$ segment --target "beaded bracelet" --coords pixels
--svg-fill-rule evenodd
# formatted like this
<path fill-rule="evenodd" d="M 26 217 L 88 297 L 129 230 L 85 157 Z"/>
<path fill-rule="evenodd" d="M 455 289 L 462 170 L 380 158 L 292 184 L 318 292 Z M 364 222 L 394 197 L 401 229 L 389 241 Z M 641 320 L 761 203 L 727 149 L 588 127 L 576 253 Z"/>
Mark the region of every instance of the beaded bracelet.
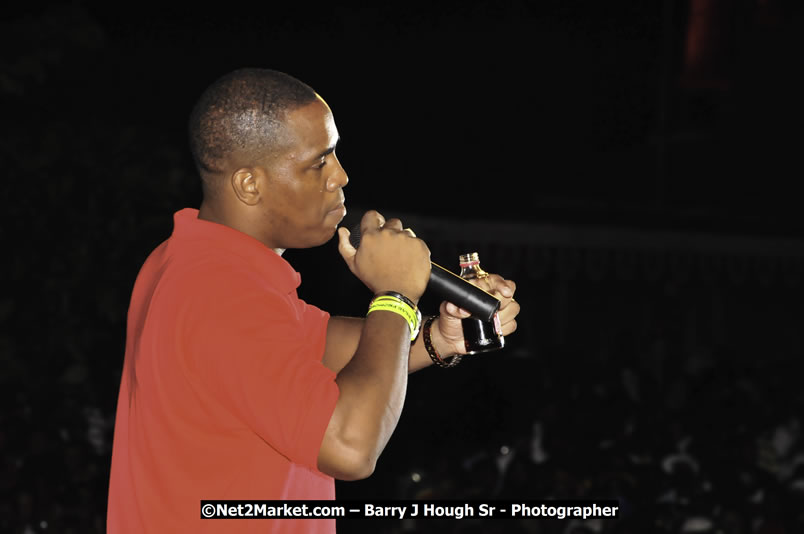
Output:
<path fill-rule="evenodd" d="M 440 367 L 445 368 L 455 367 L 461 360 L 464 355 L 458 354 L 453 355 L 449 362 L 445 361 L 439 354 L 433 345 L 430 332 L 432 323 L 438 316 L 430 316 L 425 322 L 422 328 L 422 335 L 425 347 L 432 361 Z"/>
<path fill-rule="evenodd" d="M 388 291 L 376 295 L 370 303 L 367 315 L 374 311 L 382 310 L 396 313 L 404 318 L 408 324 L 411 334 L 411 342 L 415 340 L 419 333 L 421 322 L 421 313 L 412 301 L 400 293 Z"/>

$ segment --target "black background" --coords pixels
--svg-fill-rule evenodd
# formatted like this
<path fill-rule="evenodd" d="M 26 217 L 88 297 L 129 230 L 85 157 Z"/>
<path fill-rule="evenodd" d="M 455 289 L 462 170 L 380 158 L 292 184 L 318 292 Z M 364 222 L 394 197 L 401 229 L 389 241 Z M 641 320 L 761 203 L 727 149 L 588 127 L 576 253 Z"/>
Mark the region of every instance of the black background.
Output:
<path fill-rule="evenodd" d="M 102 528 L 113 416 L 125 337 L 125 315 L 134 278 L 146 255 L 170 233 L 173 211 L 198 204 L 201 195 L 185 143 L 185 121 L 198 94 L 218 76 L 243 65 L 285 70 L 313 86 L 332 107 L 342 139 L 337 152 L 351 179 L 345 191 L 351 217 L 367 209 L 460 220 L 667 229 L 704 234 L 799 238 L 804 232 L 799 206 L 801 102 L 801 9 L 792 1 L 717 2 L 706 46 L 709 60 L 696 70 L 685 57 L 696 6 L 707 2 L 565 0 L 538 2 L 436 2 L 246 5 L 233 3 L 192 8 L 81 2 L 8 6 L 0 28 L 2 122 L 4 290 L 0 301 L 3 481 L 3 527 L 15 532 L 49 521 L 51 530 L 83 532 Z M 585 441 L 582 419 L 610 420 L 595 413 L 595 404 L 568 392 L 566 404 L 549 396 L 562 389 L 617 383 L 619 377 L 586 377 L 571 363 L 557 364 L 566 346 L 539 353 L 512 338 L 510 352 L 522 360 L 505 371 L 474 361 L 448 379 L 429 370 L 411 380 L 410 409 L 372 480 L 338 486 L 339 496 L 410 496 L 408 471 L 439 471 L 430 486 L 474 487 L 449 468 L 449 461 L 519 442 L 521 451 L 534 418 L 558 420 L 554 412 L 577 407 L 572 424 L 555 425 L 554 457 L 593 472 L 595 460 L 572 458 L 567 443 Z M 330 243 L 318 251 L 288 253 L 305 280 L 301 296 L 324 307 L 336 300 L 326 289 L 345 273 Z M 788 321 L 800 317 L 801 309 L 774 294 L 741 301 L 746 306 L 789 307 Z M 567 496 L 566 481 L 551 471 L 531 497 Z M 797 411 L 782 392 L 750 420 L 778 413 L 778 422 Z M 551 312 L 549 302 L 537 311 L 523 310 L 521 328 L 535 331 Z M 718 355 L 718 384 L 729 388 L 733 369 Z M 658 414 L 649 406 L 630 407 L 638 421 L 653 421 Z M 507 407 L 532 395 L 550 408 Z M 359 314 L 365 299 L 361 293 L 342 310 Z M 89 428 L 99 429 L 100 445 L 90 445 Z M 592 297 L 579 290 L 569 300 L 583 302 Z M 620 288 L 600 288 L 602 300 Z M 756 387 L 771 391 L 780 383 L 771 381 Z M 673 509 L 675 522 L 690 514 Z M 786 356 L 782 374 L 796 363 Z M 679 438 L 677 423 L 666 439 Z M 772 426 L 750 427 L 759 435 Z"/>
<path fill-rule="evenodd" d="M 134 128 L 145 139 L 127 139 L 126 156 L 146 161 L 156 145 L 177 154 L 173 165 L 191 174 L 184 145 L 186 117 L 197 95 L 217 76 L 239 66 L 271 66 L 309 82 L 332 105 L 343 139 L 339 154 L 353 181 L 347 190 L 351 203 L 426 213 L 446 213 L 520 221 L 570 217 L 574 220 L 679 223 L 685 215 L 700 228 L 715 218 L 729 219 L 743 231 L 801 232 L 794 215 L 796 133 L 801 113 L 797 52 L 801 40 L 796 6 L 785 2 L 740 2 L 719 9 L 705 72 L 692 82 L 684 56 L 691 8 L 686 2 L 616 2 L 609 4 L 573 0 L 561 2 L 415 3 L 376 5 L 358 2 L 312 8 L 287 4 L 260 8 L 130 9 L 81 2 L 6 15 L 4 53 L 9 61 L 4 78 L 8 125 L 38 124 L 38 136 L 68 134 L 89 143 Z M 113 146 L 95 156 L 116 164 Z"/>

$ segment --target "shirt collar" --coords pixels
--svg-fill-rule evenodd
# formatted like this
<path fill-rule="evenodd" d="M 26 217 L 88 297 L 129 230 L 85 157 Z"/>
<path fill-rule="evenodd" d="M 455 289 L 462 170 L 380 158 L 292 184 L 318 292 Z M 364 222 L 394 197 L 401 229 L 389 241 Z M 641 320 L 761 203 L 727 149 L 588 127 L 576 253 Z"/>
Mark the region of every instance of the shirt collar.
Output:
<path fill-rule="evenodd" d="M 201 240 L 208 241 L 207 245 L 221 251 L 238 256 L 246 261 L 254 268 L 273 278 L 273 282 L 282 290 L 286 292 L 295 290 L 301 284 L 301 276 L 290 264 L 275 252 L 256 239 L 231 227 L 198 218 L 198 209 L 186 208 L 174 213 L 174 228 L 171 239 L 186 240 Z"/>

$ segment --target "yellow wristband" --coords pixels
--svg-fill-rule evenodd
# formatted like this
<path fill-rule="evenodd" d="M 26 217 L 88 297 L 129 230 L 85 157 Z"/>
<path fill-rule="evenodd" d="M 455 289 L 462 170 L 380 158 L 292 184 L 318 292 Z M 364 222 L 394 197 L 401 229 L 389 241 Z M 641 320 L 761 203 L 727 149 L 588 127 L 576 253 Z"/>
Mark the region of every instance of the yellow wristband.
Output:
<path fill-rule="evenodd" d="M 408 324 L 411 334 L 410 340 L 414 341 L 418 335 L 421 322 L 421 314 L 418 308 L 413 308 L 407 303 L 399 298 L 389 295 L 381 295 L 372 300 L 368 310 L 367 315 L 374 311 L 390 311 L 396 313 L 404 318 Z"/>
<path fill-rule="evenodd" d="M 395 292 L 386 292 L 376 295 L 369 305 L 371 307 L 376 304 L 384 303 L 388 303 L 395 306 L 401 306 L 400 310 L 409 320 L 414 320 L 416 324 L 421 323 L 421 313 L 413 302 L 403 295 Z"/>
<path fill-rule="evenodd" d="M 396 313 L 404 318 L 408 324 L 411 334 L 411 341 L 415 340 L 419 327 L 416 315 L 411 309 L 402 303 L 384 301 L 373 303 L 369 308 L 368 313 L 376 311 L 390 311 Z"/>

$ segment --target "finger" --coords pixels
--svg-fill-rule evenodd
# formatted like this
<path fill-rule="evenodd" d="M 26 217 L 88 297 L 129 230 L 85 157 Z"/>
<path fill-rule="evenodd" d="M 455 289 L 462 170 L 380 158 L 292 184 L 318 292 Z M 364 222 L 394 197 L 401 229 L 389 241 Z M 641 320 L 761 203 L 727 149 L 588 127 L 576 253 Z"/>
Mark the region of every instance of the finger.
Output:
<path fill-rule="evenodd" d="M 501 324 L 501 331 L 503 336 L 507 336 L 511 334 L 517 330 L 518 324 L 514 319 L 506 323 Z"/>
<path fill-rule="evenodd" d="M 489 283 L 490 292 L 498 294 L 501 298 L 512 298 L 516 289 L 516 285 L 513 281 L 504 279 L 503 277 L 497 274 L 490 274 L 485 280 Z"/>
<path fill-rule="evenodd" d="M 386 221 L 384 217 L 378 212 L 374 210 L 368 210 L 361 219 L 360 225 L 361 235 L 364 235 L 371 232 L 375 232 L 382 228 Z"/>
<path fill-rule="evenodd" d="M 471 313 L 464 309 L 459 307 L 454 304 L 450 302 L 445 302 L 444 310 L 445 310 L 447 314 L 457 318 L 461 318 L 462 319 L 471 316 Z"/>
<path fill-rule="evenodd" d="M 508 322 L 514 321 L 514 318 L 518 316 L 521 308 L 519 303 L 515 300 L 511 300 L 507 302 L 505 307 L 501 307 L 498 313 L 498 317 L 500 320 L 501 324 L 505 325 Z"/>
<path fill-rule="evenodd" d="M 409 228 L 405 228 L 403 231 L 407 233 L 412 237 L 416 237 L 416 235 L 414 231 L 413 230 Z"/>
<path fill-rule="evenodd" d="M 354 257 L 357 251 L 356 250 L 349 240 L 351 234 L 349 230 L 343 226 L 338 229 L 338 248 L 339 252 L 345 259 L 349 259 Z"/>
<path fill-rule="evenodd" d="M 383 226 L 383 229 L 390 228 L 399 231 L 403 231 L 403 226 L 401 220 L 397 218 L 393 218 L 386 221 Z"/>
<path fill-rule="evenodd" d="M 511 298 L 513 298 L 514 292 L 515 294 L 517 288 L 517 284 L 512 280 L 505 280 L 504 282 L 505 284 L 509 289 L 511 293 Z"/>

